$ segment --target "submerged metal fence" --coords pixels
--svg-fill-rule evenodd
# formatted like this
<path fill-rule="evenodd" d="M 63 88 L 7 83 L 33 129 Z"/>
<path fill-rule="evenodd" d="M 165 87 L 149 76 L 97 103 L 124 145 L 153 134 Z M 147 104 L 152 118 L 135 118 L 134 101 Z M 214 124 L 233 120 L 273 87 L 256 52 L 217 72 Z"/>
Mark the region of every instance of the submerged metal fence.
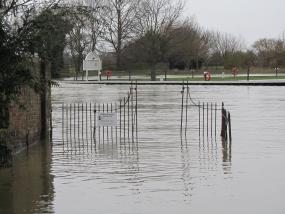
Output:
<path fill-rule="evenodd" d="M 74 148 L 74 149 L 86 146 L 94 147 L 109 143 L 116 144 L 129 143 L 133 144 L 137 143 L 138 135 L 138 94 L 137 83 L 131 85 L 129 91 L 125 97 L 116 102 L 106 103 L 84 103 L 62 104 L 61 108 L 62 116 L 62 142 L 64 146 Z"/>
<path fill-rule="evenodd" d="M 221 125 L 221 137 L 226 141 L 230 140 L 230 143 L 232 139 L 231 130 L 231 123 L 230 112 L 226 111 L 224 107 L 224 103 L 222 103 L 222 107 L 219 109 L 217 103 L 209 102 L 196 102 L 192 99 L 188 82 L 185 84 L 183 83 L 182 89 L 181 94 L 182 92 L 182 97 L 181 102 L 182 100 L 181 111 L 181 116 L 180 133 L 181 139 L 185 138 L 186 139 L 189 132 L 188 126 L 191 121 L 191 117 L 189 121 L 189 111 L 192 110 L 197 111 L 196 114 L 198 114 L 198 128 L 199 140 L 204 139 L 202 140 L 208 139 L 206 140 L 213 139 L 217 139 L 217 130 L 218 126 L 217 121 L 220 117 L 222 122 Z"/>

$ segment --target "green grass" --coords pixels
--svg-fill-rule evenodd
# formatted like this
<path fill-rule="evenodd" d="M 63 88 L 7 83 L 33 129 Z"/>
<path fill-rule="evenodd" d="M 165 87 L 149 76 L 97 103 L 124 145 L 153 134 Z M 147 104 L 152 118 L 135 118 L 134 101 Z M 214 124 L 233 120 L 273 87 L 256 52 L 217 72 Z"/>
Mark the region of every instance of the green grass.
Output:
<path fill-rule="evenodd" d="M 235 77 L 237 78 L 231 77 L 226 77 L 222 78 L 220 77 L 212 77 L 211 81 L 236 81 L 247 80 L 247 77 L 245 76 L 241 76 L 239 77 Z M 273 76 L 253 76 L 248 79 L 250 80 L 285 80 L 285 76 L 277 76 L 279 77 Z M 189 77 L 179 77 L 175 78 L 171 77 L 173 78 L 168 78 L 167 81 L 204 81 L 204 78 L 202 77 L 193 77 L 195 78 Z"/>

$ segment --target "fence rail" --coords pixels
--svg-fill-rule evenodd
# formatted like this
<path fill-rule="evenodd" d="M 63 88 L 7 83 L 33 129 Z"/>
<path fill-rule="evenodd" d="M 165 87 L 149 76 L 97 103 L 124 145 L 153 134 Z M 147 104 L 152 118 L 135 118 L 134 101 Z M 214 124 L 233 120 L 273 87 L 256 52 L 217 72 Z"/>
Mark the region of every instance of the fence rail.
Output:
<path fill-rule="evenodd" d="M 72 148 L 87 146 L 96 146 L 101 144 L 110 143 L 114 144 L 123 143 L 137 143 L 138 135 L 138 93 L 137 84 L 131 84 L 129 91 L 125 97 L 116 102 L 106 103 L 78 103 L 66 104 L 62 103 L 61 108 L 62 128 L 61 126 L 62 138 L 62 143 L 67 147 L 74 147 Z"/>
<path fill-rule="evenodd" d="M 190 89 L 188 82 L 185 84 L 183 83 L 181 92 L 182 96 L 181 103 L 182 101 L 181 110 L 181 114 L 180 133 L 181 139 L 184 138 L 186 139 L 189 131 L 189 122 L 192 122 L 189 119 L 189 111 L 192 110 L 197 111 L 198 117 L 198 127 L 199 139 L 217 139 L 217 131 L 218 125 L 217 123 L 218 117 L 222 117 L 221 132 L 221 137 L 227 141 L 228 139 L 231 143 L 232 138 L 231 131 L 231 123 L 230 112 L 226 111 L 224 107 L 224 102 L 219 109 L 217 103 L 209 102 L 202 102 L 193 100 L 191 96 Z M 218 113 L 221 112 L 221 115 Z M 228 137 L 229 134 L 229 139 Z"/>

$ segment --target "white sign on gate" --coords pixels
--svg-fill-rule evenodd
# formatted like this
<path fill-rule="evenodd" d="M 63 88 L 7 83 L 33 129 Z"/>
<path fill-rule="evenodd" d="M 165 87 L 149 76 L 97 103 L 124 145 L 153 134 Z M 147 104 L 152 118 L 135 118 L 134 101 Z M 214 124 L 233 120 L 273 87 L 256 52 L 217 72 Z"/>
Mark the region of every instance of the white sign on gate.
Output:
<path fill-rule="evenodd" d="M 99 113 L 97 117 L 97 121 L 98 127 L 113 127 L 117 126 L 117 113 Z"/>

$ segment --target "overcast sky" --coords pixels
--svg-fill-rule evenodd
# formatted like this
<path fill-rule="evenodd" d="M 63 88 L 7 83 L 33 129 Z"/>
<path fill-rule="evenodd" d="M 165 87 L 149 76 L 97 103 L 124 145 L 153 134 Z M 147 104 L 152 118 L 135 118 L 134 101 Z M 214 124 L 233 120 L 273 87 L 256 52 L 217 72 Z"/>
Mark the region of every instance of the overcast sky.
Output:
<path fill-rule="evenodd" d="M 285 31 L 285 0 L 186 0 L 186 6 L 185 13 L 189 16 L 195 15 L 197 21 L 202 27 L 213 30 L 230 33 L 244 38 L 248 45 L 250 45 L 259 38 L 276 38 L 281 37 L 283 31 Z"/>

